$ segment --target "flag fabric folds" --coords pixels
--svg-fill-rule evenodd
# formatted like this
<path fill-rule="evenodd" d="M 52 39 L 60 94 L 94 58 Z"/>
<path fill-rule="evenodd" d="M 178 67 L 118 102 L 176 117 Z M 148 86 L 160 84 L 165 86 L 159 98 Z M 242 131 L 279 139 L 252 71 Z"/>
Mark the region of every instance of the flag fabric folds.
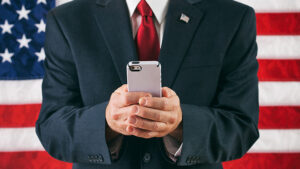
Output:
<path fill-rule="evenodd" d="M 259 90 L 260 110 L 259 123 L 260 137 L 247 154 L 240 159 L 223 163 L 224 169 L 293 169 L 300 168 L 300 41 L 300 1 L 296 0 L 237 0 L 253 7 L 256 12 L 259 73 Z M 58 168 L 71 169 L 72 164 L 59 161 L 53 158 L 45 152 L 36 135 L 34 126 L 38 116 L 42 101 L 41 86 L 43 74 L 43 62 L 45 55 L 43 46 L 45 35 L 46 15 L 49 10 L 54 7 L 72 0 L 33 0 L 0 0 L 0 169 L 54 169 Z"/>

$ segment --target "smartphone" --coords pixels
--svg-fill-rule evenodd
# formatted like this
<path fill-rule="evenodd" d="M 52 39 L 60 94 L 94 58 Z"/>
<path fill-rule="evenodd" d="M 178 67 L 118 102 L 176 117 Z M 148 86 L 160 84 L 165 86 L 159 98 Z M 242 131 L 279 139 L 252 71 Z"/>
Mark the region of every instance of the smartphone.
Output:
<path fill-rule="evenodd" d="M 128 91 L 131 92 L 147 92 L 151 93 L 153 97 L 160 97 L 162 96 L 161 89 L 161 64 L 157 61 L 132 61 L 127 64 L 127 77 Z"/>

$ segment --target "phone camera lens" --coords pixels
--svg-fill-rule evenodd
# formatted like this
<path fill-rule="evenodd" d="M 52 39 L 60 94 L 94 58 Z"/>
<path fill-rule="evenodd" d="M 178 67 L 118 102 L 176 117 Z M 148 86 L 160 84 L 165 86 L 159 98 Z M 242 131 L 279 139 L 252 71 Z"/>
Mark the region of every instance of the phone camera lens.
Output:
<path fill-rule="evenodd" d="M 130 68 L 129 69 L 132 71 L 141 71 L 142 69 L 143 68 L 139 65 L 132 65 L 128 67 Z"/>

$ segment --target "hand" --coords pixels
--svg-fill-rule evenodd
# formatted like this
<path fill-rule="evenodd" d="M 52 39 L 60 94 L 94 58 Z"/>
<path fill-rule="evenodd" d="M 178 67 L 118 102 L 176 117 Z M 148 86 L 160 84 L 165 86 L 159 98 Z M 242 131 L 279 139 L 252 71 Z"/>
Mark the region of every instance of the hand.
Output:
<path fill-rule="evenodd" d="M 134 113 L 135 111 L 131 111 L 131 115 L 129 121 L 129 122 L 132 125 L 127 128 L 129 133 L 138 137 L 147 138 L 158 137 L 162 137 L 175 131 L 178 127 L 182 120 L 182 113 L 180 105 L 180 101 L 179 98 L 174 91 L 169 88 L 165 87 L 161 89 L 163 97 L 159 98 L 160 97 L 141 97 L 139 100 L 139 105 L 135 106 L 137 111 Z"/>
<path fill-rule="evenodd" d="M 127 85 L 123 85 L 111 94 L 110 100 L 107 107 L 106 106 L 106 111 L 105 115 L 107 123 L 107 128 L 106 135 L 108 141 L 118 134 L 129 135 L 131 134 L 129 128 L 129 123 L 128 121 L 131 114 L 135 114 L 137 111 L 137 106 L 138 102 L 141 97 L 151 97 L 151 93 L 141 92 L 128 92 L 128 90 Z"/>

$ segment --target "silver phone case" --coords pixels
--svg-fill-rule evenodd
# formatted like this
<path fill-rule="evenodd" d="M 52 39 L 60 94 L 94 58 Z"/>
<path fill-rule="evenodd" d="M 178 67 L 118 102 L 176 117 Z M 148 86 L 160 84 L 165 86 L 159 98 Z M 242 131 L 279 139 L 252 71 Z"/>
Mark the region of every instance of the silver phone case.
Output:
<path fill-rule="evenodd" d="M 151 93 L 153 97 L 160 97 L 162 96 L 161 89 L 161 64 L 157 61 L 132 61 L 127 64 L 127 77 L 128 91 L 131 92 L 147 92 Z M 137 71 L 130 70 L 130 66 L 135 66 L 133 65 L 137 65 L 141 67 L 141 70 Z"/>

